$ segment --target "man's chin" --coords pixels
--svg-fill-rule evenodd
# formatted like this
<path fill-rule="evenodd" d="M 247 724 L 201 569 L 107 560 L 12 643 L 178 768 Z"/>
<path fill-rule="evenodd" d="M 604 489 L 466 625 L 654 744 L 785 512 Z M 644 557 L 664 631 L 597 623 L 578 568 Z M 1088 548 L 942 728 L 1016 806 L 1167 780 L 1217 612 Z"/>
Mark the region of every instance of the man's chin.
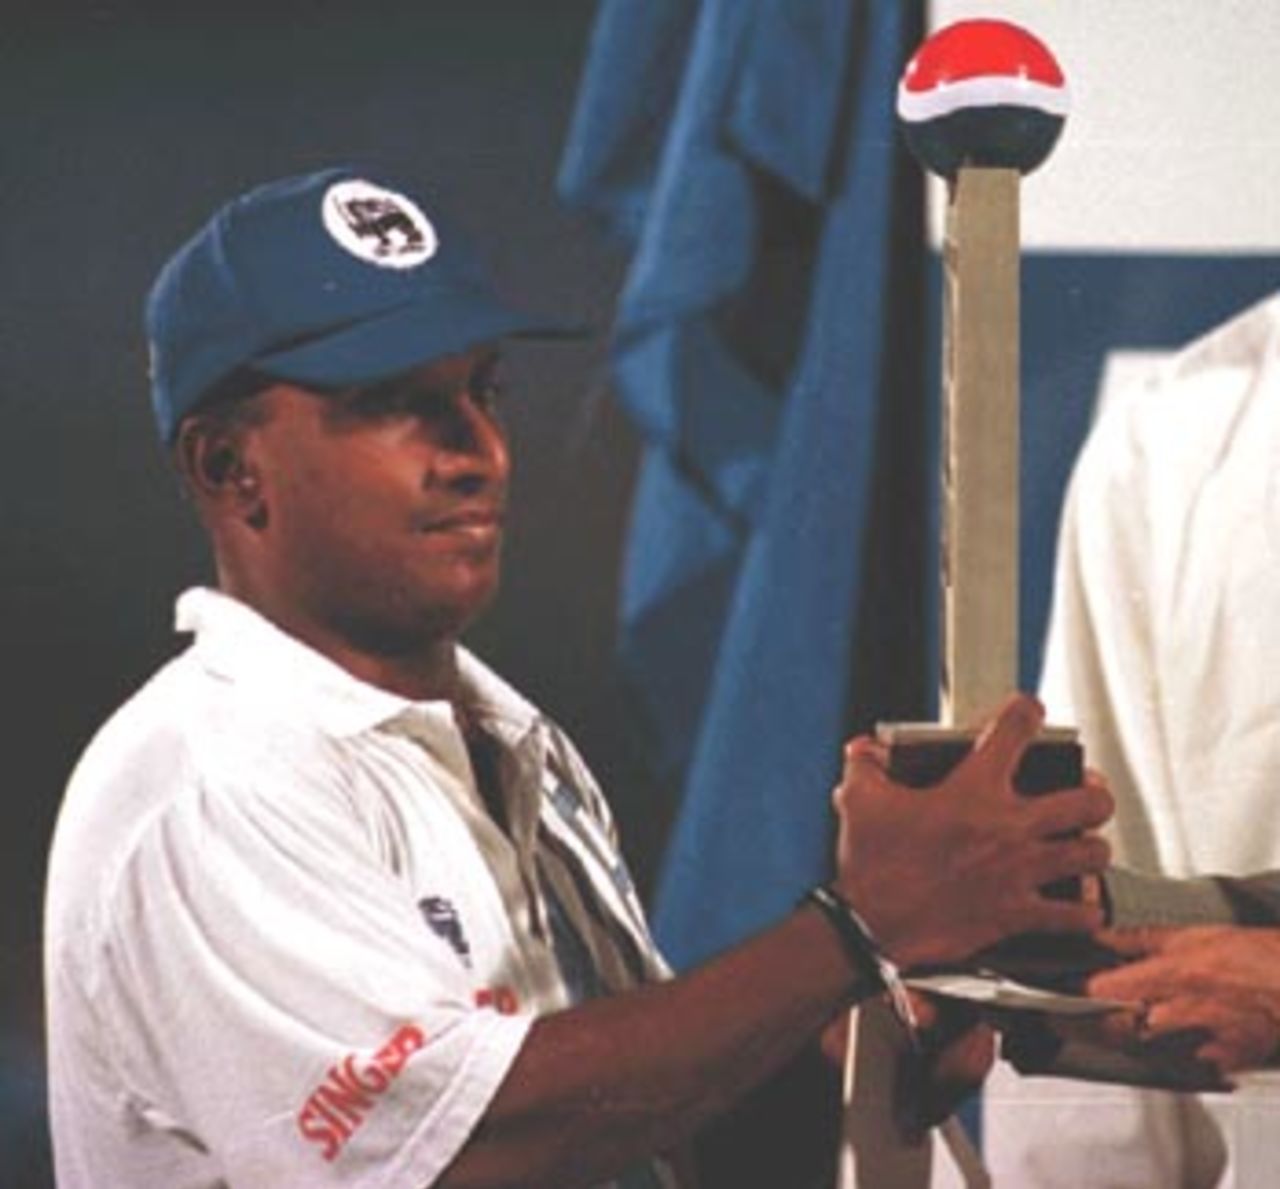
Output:
<path fill-rule="evenodd" d="M 437 634 L 459 635 L 468 628 L 487 611 L 497 596 L 499 585 L 496 569 L 489 575 L 476 575 L 473 580 L 460 584 L 448 599 L 441 599 L 430 606 L 427 613 Z"/>

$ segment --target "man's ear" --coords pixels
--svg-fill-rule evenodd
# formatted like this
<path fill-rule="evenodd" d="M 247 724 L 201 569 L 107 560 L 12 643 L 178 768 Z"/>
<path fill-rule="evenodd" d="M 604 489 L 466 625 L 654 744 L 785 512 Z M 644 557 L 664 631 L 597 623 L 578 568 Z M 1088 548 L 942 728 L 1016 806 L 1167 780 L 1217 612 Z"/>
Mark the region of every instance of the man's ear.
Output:
<path fill-rule="evenodd" d="M 266 522 L 266 508 L 259 470 L 252 456 L 247 426 L 233 421 L 225 423 L 215 418 L 191 417 L 180 426 L 176 447 L 179 468 L 198 503 L 208 511 L 233 518 L 255 528 L 263 527 Z"/>

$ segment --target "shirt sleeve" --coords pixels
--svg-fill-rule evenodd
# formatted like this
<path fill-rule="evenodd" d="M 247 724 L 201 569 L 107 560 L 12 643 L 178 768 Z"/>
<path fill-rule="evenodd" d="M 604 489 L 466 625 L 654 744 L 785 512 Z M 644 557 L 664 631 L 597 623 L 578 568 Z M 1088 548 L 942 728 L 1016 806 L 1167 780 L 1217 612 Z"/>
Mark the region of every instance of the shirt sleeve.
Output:
<path fill-rule="evenodd" d="M 220 1155 L 228 1185 L 266 1189 L 278 1186 L 422 1187 L 433 1183 L 465 1143 L 515 1058 L 532 1020 L 475 1006 L 466 972 L 444 947 L 431 945 L 412 897 L 394 873 L 381 864 L 342 790 L 324 786 L 281 788 L 268 772 L 197 784 L 150 822 L 113 888 L 103 983 L 104 1008 L 117 1022 L 118 1059 L 146 1125 L 171 1131 Z"/>
<path fill-rule="evenodd" d="M 1078 727 L 1087 747 L 1086 762 L 1105 773 L 1118 803 L 1109 831 L 1118 856 L 1128 864 L 1145 869 L 1159 868 L 1159 842 L 1150 819 L 1150 806 L 1164 803 L 1165 756 L 1151 618 L 1159 612 L 1153 604 L 1150 505 L 1144 451 L 1133 427 L 1133 396 L 1120 392 L 1099 419 L 1082 450 L 1067 488 L 1057 546 L 1052 603 L 1039 691 L 1051 720 Z"/>
<path fill-rule="evenodd" d="M 1236 916 L 1231 897 L 1222 882 L 1211 877 L 1180 879 L 1142 873 L 1114 867 L 1104 875 L 1104 885 L 1109 906 L 1110 923 L 1119 929 L 1143 926 L 1180 926 L 1235 923 Z"/>
<path fill-rule="evenodd" d="M 1110 923 L 1120 928 L 1154 925 L 1182 926 L 1213 925 L 1274 926 L 1280 923 L 1280 872 L 1265 872 L 1243 878 L 1212 876 L 1180 879 L 1112 868 L 1103 877 L 1110 910 Z"/>

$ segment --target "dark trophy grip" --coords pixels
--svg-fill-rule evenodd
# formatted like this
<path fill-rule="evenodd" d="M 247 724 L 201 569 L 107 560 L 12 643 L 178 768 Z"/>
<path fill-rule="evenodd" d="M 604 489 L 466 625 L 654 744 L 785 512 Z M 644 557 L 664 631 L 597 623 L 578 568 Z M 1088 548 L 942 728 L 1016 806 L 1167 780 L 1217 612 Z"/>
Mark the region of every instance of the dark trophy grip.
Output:
<path fill-rule="evenodd" d="M 1030 984 L 1060 991 L 1076 992 L 1091 973 L 1116 963 L 1114 953 L 1090 938 L 1055 934 L 1024 934 L 1005 941 L 976 955 L 972 963 Z M 938 784 L 970 751 L 976 738 L 973 731 L 954 731 L 943 728 L 886 727 L 880 729 L 880 737 L 889 744 L 889 777 L 910 787 L 926 789 Z M 1013 785 L 1021 795 L 1031 796 L 1081 785 L 1084 777 L 1084 752 L 1073 731 L 1057 727 L 1029 746 L 1016 772 Z M 1063 900 L 1080 900 L 1082 890 L 1079 878 L 1067 878 L 1043 887 L 1045 896 Z"/>

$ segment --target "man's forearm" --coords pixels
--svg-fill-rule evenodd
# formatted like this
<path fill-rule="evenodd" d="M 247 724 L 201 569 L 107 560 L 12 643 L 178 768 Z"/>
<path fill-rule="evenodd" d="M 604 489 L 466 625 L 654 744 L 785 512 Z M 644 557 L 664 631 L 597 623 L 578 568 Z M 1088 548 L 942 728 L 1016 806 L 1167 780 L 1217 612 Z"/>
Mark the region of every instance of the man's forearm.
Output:
<path fill-rule="evenodd" d="M 591 1003 L 538 1020 L 478 1129 L 440 1184 L 455 1189 L 480 1189 L 487 1186 L 587 1186 L 606 1178 L 645 1156 L 677 1146 L 777 1070 L 844 1007 L 870 988 L 821 913 L 808 907 L 771 930 L 680 979 Z"/>

